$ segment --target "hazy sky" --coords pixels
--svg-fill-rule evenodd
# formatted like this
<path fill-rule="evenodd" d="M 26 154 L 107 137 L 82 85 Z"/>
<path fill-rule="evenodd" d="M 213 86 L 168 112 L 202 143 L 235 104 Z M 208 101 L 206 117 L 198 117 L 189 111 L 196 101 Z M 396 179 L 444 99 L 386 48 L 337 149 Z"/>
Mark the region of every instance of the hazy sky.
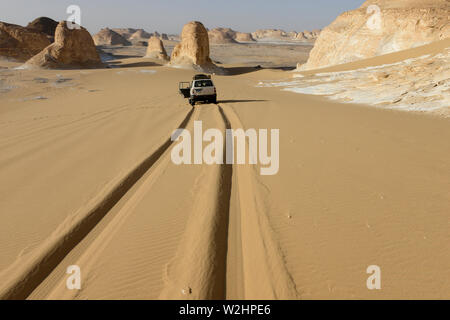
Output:
<path fill-rule="evenodd" d="M 365 0 L 233 0 L 71 0 L 15 0 L 11 1 L 0 0 L 0 21 L 24 25 L 40 16 L 47 16 L 57 20 L 67 19 L 66 8 L 72 4 L 79 5 L 82 11 L 82 25 L 93 33 L 104 27 L 124 27 L 143 28 L 149 31 L 156 31 L 168 33 L 179 33 L 184 24 L 192 20 L 197 20 L 203 22 L 207 28 L 222 27 L 230 27 L 238 31 L 251 32 L 257 29 L 272 28 L 301 31 L 324 27 L 334 20 L 341 12 L 358 8 Z"/>

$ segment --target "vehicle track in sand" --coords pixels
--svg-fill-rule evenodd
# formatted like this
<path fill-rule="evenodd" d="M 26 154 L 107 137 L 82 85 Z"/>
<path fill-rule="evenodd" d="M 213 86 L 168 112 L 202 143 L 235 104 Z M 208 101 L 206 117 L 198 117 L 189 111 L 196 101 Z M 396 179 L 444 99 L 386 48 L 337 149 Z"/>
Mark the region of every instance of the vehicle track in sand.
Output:
<path fill-rule="evenodd" d="M 161 275 L 163 282 L 154 298 L 165 299 L 297 299 L 298 295 L 294 283 L 285 266 L 283 255 L 272 235 L 262 199 L 255 180 L 255 167 L 250 165 L 224 165 L 201 165 L 201 173 L 194 182 L 188 180 L 183 183 L 195 186 L 191 208 L 186 208 L 187 215 L 182 234 L 175 245 L 173 256 L 162 264 Z M 65 299 L 90 298 L 89 290 L 84 294 L 66 289 L 66 275 L 61 270 L 55 271 L 62 260 L 91 234 L 91 239 L 81 246 L 73 264 L 81 265 L 83 277 L 94 278 L 99 258 L 112 242 L 120 240 L 121 231 L 127 227 L 127 220 L 133 220 L 140 204 L 148 195 L 157 191 L 155 184 L 170 168 L 170 152 L 174 143 L 169 139 L 143 162 L 109 190 L 96 197 L 84 211 L 80 220 L 62 227 L 57 238 L 53 237 L 46 242 L 39 255 L 31 257 L 16 270 L 13 277 L 0 288 L 0 299 L 44 298 L 49 299 Z M 188 129 L 196 119 L 208 121 L 208 126 L 222 130 L 244 128 L 231 106 L 221 103 L 211 108 L 200 106 L 191 110 L 179 127 Z M 137 251 L 146 253 L 148 244 L 140 240 L 139 236 L 148 237 L 138 233 L 128 232 L 136 242 Z M 32 295 L 33 291 L 47 280 L 44 296 Z M 91 231 L 103 220 L 108 220 L 94 236 Z M 137 296 L 112 296 L 112 298 L 149 298 L 145 294 Z M 125 276 L 117 282 L 127 283 Z M 202 107 L 207 116 L 201 118 Z M 92 288 L 96 281 L 101 284 L 101 279 L 90 283 Z M 140 259 L 153 259 L 148 252 L 148 256 Z M 190 197 L 187 190 L 183 197 Z M 50 280 L 52 272 L 56 280 Z M 103 298 L 102 294 L 91 298 Z M 224 160 L 226 147 L 224 143 Z"/>
<path fill-rule="evenodd" d="M 5 270 L 0 275 L 0 299 L 26 299 L 32 292 L 52 271 L 71 250 L 88 234 L 109 211 L 127 192 L 156 162 L 167 149 L 173 144 L 169 137 L 165 143 L 127 174 L 125 176 L 119 177 L 106 186 L 102 193 L 93 199 L 83 208 L 81 208 L 79 212 L 73 220 L 66 224 L 62 224 L 54 234 L 45 241 L 42 245 L 23 261 L 18 261 Z M 180 129 L 186 127 L 194 112 L 193 108 L 179 126 Z"/>

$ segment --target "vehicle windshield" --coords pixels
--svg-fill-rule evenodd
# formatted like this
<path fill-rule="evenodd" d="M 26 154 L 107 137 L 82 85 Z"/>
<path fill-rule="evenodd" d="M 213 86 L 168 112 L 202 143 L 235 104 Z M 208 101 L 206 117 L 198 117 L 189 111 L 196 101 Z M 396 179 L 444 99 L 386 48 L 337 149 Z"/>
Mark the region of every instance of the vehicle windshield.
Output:
<path fill-rule="evenodd" d="M 212 87 L 213 85 L 212 81 L 210 80 L 198 80 L 200 81 L 195 81 L 194 87 L 195 86 L 196 88 L 203 87 Z"/>

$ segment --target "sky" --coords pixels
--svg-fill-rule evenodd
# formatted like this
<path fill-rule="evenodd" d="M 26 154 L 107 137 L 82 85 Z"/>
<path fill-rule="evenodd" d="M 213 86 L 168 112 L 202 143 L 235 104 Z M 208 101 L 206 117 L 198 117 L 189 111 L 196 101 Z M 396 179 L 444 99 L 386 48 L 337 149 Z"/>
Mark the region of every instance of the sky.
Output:
<path fill-rule="evenodd" d="M 65 12 L 69 5 L 78 5 L 81 10 L 81 24 L 94 34 L 104 27 L 114 28 L 121 27 L 142 28 L 150 32 L 157 31 L 167 33 L 180 33 L 183 25 L 192 20 L 200 21 L 208 28 L 227 27 L 244 32 L 250 32 L 260 29 L 274 28 L 289 31 L 300 31 L 321 28 L 328 26 L 340 13 L 360 7 L 364 0 L 229 0 L 31 0 L 16 0 L 10 1 L 0 0 L 0 21 L 17 24 L 24 25 L 38 17 L 45 16 L 58 20 L 65 20 L 70 15 Z"/>

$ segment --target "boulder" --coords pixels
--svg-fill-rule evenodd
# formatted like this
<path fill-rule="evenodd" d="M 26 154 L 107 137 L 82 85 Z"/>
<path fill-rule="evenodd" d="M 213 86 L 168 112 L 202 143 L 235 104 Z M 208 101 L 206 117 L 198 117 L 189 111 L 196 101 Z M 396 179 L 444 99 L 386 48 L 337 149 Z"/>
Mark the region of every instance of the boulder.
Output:
<path fill-rule="evenodd" d="M 132 44 L 124 37 L 118 33 L 108 28 L 104 28 L 106 29 L 101 29 L 98 33 L 93 36 L 93 38 L 95 45 L 118 45 L 127 46 Z"/>
<path fill-rule="evenodd" d="M 32 57 L 41 51 L 51 43 L 46 34 L 43 33 L 34 29 L 27 28 L 12 24 L 0 22 L 0 56 L 10 58 L 19 61 L 25 61 Z"/>
<path fill-rule="evenodd" d="M 51 68 L 89 68 L 102 66 L 101 60 L 95 46 L 93 39 L 87 30 L 82 27 L 72 29 L 68 29 L 66 21 L 61 21 L 56 28 L 55 37 L 55 42 L 47 47 L 39 53 L 26 62 L 26 66 L 32 67 Z"/>
<path fill-rule="evenodd" d="M 304 70 L 326 67 L 332 65 L 341 64 L 420 46 L 449 37 L 450 33 L 450 6 L 448 0 L 368 0 L 358 9 L 341 14 L 335 21 L 321 32 L 306 64 L 300 68 Z M 380 9 L 379 20 L 376 11 L 369 10 L 371 5 L 377 5 Z"/>
<path fill-rule="evenodd" d="M 165 62 L 169 61 L 169 58 L 163 44 L 162 40 L 154 36 L 152 36 L 148 41 L 148 46 L 146 56 L 147 58 L 151 58 L 165 61 Z"/>

